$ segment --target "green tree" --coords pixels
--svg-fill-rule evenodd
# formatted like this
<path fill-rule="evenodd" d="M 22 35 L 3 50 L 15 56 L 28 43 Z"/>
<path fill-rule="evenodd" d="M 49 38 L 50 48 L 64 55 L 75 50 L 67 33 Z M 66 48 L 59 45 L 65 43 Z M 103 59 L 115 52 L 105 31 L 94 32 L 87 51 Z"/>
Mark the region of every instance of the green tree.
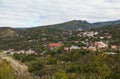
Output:
<path fill-rule="evenodd" d="M 68 79 L 68 75 L 66 74 L 64 70 L 63 70 L 59 72 L 57 72 L 55 73 L 53 79 Z"/>

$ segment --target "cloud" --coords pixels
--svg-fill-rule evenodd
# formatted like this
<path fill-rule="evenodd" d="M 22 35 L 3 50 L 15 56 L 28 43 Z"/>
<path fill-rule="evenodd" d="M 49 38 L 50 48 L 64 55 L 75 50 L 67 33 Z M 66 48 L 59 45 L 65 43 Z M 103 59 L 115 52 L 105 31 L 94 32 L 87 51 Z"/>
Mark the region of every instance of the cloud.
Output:
<path fill-rule="evenodd" d="M 21 27 L 25 27 L 38 26 L 52 24 L 59 23 L 71 20 L 76 20 L 74 19 L 81 20 L 86 20 L 90 22 L 104 21 L 111 20 L 115 20 L 120 19 L 119 14 L 120 16 L 120 4 L 119 6 L 120 1 L 118 0 L 84 0 L 86 1 L 80 0 L 0 0 L 0 26 L 4 26 Z"/>

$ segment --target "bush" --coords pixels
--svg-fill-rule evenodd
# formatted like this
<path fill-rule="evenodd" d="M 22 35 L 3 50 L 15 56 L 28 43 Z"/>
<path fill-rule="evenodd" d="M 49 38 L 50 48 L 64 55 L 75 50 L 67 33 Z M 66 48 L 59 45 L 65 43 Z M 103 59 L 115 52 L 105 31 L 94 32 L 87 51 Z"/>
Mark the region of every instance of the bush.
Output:
<path fill-rule="evenodd" d="M 13 58 L 17 60 L 20 60 L 22 62 L 28 61 L 32 61 L 35 60 L 35 56 L 34 55 L 22 54 L 14 53 Z"/>
<path fill-rule="evenodd" d="M 54 78 L 52 79 L 68 79 L 68 75 L 64 72 L 66 71 L 61 70 L 63 71 L 57 72 L 54 74 Z"/>
<path fill-rule="evenodd" d="M 48 66 L 49 65 L 52 64 L 56 64 L 57 60 L 56 62 L 56 59 L 52 58 L 48 58 L 47 61 Z"/>
<path fill-rule="evenodd" d="M 16 79 L 16 77 L 12 67 L 11 67 L 10 63 L 4 60 L 3 60 L 1 61 L 0 62 L 0 79 Z"/>

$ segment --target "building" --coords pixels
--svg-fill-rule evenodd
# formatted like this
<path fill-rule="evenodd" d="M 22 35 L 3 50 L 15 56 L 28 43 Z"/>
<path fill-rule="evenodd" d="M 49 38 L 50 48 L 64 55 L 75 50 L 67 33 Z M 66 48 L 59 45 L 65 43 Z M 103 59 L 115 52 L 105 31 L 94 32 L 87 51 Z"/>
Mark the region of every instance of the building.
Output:
<path fill-rule="evenodd" d="M 13 55 L 15 51 L 14 49 L 10 49 L 6 51 L 3 51 L 4 53 L 9 55 Z"/>
<path fill-rule="evenodd" d="M 118 53 L 112 52 L 105 52 L 105 54 L 110 55 L 116 55 Z"/>
<path fill-rule="evenodd" d="M 94 42 L 94 46 L 98 48 L 104 48 L 102 49 L 107 48 L 108 48 L 108 45 L 102 42 Z"/>
<path fill-rule="evenodd" d="M 28 51 L 24 50 L 21 50 L 15 53 L 22 54 L 37 54 L 34 50 L 30 49 Z"/>
<path fill-rule="evenodd" d="M 64 49 L 65 51 L 69 51 L 70 49 L 70 47 L 65 47 Z"/>
<path fill-rule="evenodd" d="M 23 50 L 21 50 L 16 53 L 23 54 L 27 51 Z"/>
<path fill-rule="evenodd" d="M 112 50 L 113 49 L 117 49 L 117 46 L 115 45 L 111 45 Z"/>
<path fill-rule="evenodd" d="M 90 51 L 96 51 L 96 47 L 91 46 L 87 49 Z"/>
<path fill-rule="evenodd" d="M 49 46 L 48 47 L 52 50 L 53 50 L 58 47 L 60 47 L 64 45 L 63 43 L 51 43 L 47 45 Z"/>
<path fill-rule="evenodd" d="M 26 54 L 37 54 L 34 50 L 30 49 L 27 51 L 26 50 Z"/>
<path fill-rule="evenodd" d="M 81 47 L 72 45 L 70 48 L 70 50 L 81 49 Z"/>

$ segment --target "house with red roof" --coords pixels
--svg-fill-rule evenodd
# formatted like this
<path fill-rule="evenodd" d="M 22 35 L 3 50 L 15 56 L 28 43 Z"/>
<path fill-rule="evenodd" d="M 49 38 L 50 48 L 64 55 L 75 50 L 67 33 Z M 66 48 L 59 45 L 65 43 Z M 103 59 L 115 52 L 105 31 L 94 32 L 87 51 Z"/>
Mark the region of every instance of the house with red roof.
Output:
<path fill-rule="evenodd" d="M 48 44 L 48 47 L 52 50 L 58 47 L 60 47 L 64 45 L 63 43 L 52 43 Z"/>

